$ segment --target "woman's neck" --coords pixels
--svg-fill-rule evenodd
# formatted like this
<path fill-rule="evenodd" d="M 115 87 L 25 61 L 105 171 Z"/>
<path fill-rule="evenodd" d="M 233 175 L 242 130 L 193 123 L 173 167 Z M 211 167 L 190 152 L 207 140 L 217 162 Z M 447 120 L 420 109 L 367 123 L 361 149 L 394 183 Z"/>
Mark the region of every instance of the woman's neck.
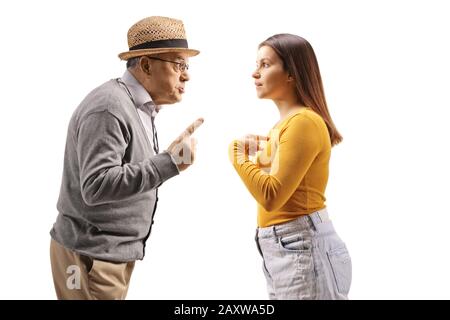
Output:
<path fill-rule="evenodd" d="M 299 103 L 298 103 L 297 99 L 293 99 L 291 100 L 281 100 L 275 101 L 273 102 L 277 105 L 280 115 L 280 121 L 282 121 L 288 117 L 292 114 L 306 107 L 304 106 L 303 106 Z"/>

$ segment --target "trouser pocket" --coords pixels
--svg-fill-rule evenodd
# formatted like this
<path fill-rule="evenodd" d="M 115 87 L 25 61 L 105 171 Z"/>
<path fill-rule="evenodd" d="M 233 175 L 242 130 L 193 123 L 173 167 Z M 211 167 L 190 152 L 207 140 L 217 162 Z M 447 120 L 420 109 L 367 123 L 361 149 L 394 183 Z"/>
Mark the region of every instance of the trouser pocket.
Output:
<path fill-rule="evenodd" d="M 102 300 L 107 299 L 125 299 L 127 293 L 132 272 L 134 268 L 135 261 L 121 263 L 104 261 L 96 259 L 93 259 L 93 263 L 91 269 L 88 274 L 89 286 L 90 293 L 93 299 L 98 299 Z"/>
<path fill-rule="evenodd" d="M 346 247 L 344 246 L 328 251 L 327 254 L 328 258 L 337 288 L 339 293 L 347 295 L 350 289 L 352 278 L 352 265 L 350 256 L 348 251 Z"/>

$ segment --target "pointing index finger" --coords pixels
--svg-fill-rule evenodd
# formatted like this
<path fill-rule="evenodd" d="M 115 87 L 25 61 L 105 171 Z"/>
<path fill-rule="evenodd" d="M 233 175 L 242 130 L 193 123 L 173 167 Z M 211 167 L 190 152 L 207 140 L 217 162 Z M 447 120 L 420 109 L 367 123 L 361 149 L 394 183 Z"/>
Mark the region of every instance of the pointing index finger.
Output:
<path fill-rule="evenodd" d="M 187 137 L 193 134 L 196 129 L 203 124 L 204 120 L 203 118 L 200 118 L 196 120 L 188 127 L 186 129 L 182 134 L 183 137 Z"/>

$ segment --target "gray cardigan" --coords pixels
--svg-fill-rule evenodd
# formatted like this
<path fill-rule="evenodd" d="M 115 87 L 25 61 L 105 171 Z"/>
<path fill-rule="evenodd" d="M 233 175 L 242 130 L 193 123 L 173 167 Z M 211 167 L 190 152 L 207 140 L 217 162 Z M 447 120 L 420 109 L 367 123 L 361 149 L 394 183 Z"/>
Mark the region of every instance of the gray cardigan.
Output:
<path fill-rule="evenodd" d="M 52 238 L 67 248 L 84 255 L 103 260 L 122 262 L 143 259 L 145 252 L 145 243 L 150 233 L 157 201 L 157 188 L 165 181 L 180 173 L 171 155 L 166 152 L 155 155 L 135 106 L 125 90 L 116 80 L 111 80 L 90 92 L 72 115 L 67 133 L 62 182 L 57 207 L 59 214 L 50 234 Z"/>

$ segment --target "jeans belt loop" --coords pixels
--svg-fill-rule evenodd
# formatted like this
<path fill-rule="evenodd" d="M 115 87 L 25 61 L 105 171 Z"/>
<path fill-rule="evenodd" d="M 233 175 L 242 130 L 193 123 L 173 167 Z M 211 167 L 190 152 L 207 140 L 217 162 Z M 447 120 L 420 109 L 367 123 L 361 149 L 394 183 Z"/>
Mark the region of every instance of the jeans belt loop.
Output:
<path fill-rule="evenodd" d="M 272 228 L 276 243 L 277 243 L 279 242 L 279 238 L 276 231 L 276 226 L 274 225 L 273 224 Z"/>

